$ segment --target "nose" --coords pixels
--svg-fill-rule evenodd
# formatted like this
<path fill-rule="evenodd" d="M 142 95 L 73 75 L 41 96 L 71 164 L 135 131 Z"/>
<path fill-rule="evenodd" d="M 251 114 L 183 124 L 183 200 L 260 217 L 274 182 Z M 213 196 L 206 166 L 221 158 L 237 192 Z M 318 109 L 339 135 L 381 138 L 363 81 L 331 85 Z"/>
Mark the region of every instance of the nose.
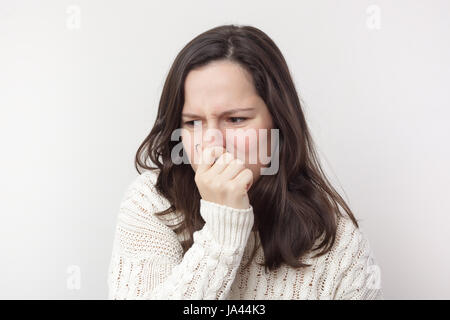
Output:
<path fill-rule="evenodd" d="M 205 148 L 218 146 L 226 148 L 226 138 L 222 130 L 221 130 L 216 126 L 211 125 L 210 127 L 209 125 L 203 135 L 202 148 L 200 149 L 205 149 Z"/>

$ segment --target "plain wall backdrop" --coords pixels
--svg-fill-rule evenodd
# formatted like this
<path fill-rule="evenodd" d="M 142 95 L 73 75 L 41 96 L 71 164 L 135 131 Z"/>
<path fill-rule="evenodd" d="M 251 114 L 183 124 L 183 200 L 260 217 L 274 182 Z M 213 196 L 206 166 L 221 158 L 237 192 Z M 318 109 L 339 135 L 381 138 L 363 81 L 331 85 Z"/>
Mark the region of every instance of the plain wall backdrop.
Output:
<path fill-rule="evenodd" d="M 107 293 L 106 280 L 119 205 L 126 188 L 137 175 L 133 163 L 136 150 L 153 125 L 165 77 L 176 55 L 195 36 L 215 26 L 231 23 L 258 27 L 272 38 L 282 51 L 290 69 L 323 163 L 330 178 L 353 210 L 368 238 L 381 271 L 382 285 L 386 299 L 450 299 L 450 152 L 449 148 L 450 84 L 450 2 L 417 0 L 277 1 L 56 1 L 4 1 L 0 1 L 0 106 L 1 172 L 0 299 L 106 299 Z"/>

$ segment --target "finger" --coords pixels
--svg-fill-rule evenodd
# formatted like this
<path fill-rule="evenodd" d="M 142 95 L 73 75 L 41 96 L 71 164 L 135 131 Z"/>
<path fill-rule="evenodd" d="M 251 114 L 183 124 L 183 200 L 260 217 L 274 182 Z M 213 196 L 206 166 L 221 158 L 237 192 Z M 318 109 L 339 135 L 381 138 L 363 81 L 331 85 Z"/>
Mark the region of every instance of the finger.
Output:
<path fill-rule="evenodd" d="M 209 169 L 214 163 L 216 159 L 217 158 L 226 150 L 222 147 L 214 146 L 216 147 L 209 147 L 204 149 L 201 153 L 199 162 L 197 170 L 200 173 L 202 173 Z"/>
<path fill-rule="evenodd" d="M 232 160 L 222 172 L 220 175 L 222 180 L 223 179 L 226 181 L 234 179 L 239 172 L 245 169 L 244 162 L 237 158 Z"/>
<path fill-rule="evenodd" d="M 219 175 L 228 165 L 234 158 L 232 154 L 228 152 L 226 152 L 221 155 L 220 155 L 212 166 L 210 170 L 209 170 L 212 175 Z"/>
<path fill-rule="evenodd" d="M 251 187 L 253 183 L 253 172 L 249 169 L 243 169 L 232 181 L 239 185 L 245 186 L 246 191 L 248 191 Z"/>

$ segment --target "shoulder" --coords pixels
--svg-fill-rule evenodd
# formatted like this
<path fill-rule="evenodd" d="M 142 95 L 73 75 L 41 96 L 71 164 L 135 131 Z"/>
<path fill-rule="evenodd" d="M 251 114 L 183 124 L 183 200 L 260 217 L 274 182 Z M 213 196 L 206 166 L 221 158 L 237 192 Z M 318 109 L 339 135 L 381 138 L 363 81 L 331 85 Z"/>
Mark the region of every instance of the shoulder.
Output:
<path fill-rule="evenodd" d="M 336 234 L 334 243 L 327 253 L 316 258 L 319 261 L 325 265 L 334 265 L 333 269 L 337 271 L 342 271 L 344 272 L 350 268 L 354 268 L 357 265 L 364 265 L 365 267 L 374 264 L 374 259 L 370 244 L 366 234 L 361 228 L 361 226 L 356 226 L 350 217 L 346 214 L 342 216 L 338 215 L 336 218 Z M 314 259 L 312 251 L 307 257 L 309 259 L 307 263 L 311 263 Z M 316 245 L 318 245 L 324 238 L 323 234 L 320 239 L 317 240 Z M 358 223 L 360 225 L 359 220 Z"/>
<path fill-rule="evenodd" d="M 324 259 L 331 255 L 335 257 L 345 255 L 352 251 L 356 251 L 359 248 L 365 246 L 367 240 L 363 232 L 359 227 L 355 225 L 351 218 L 346 214 L 342 216 L 337 214 L 336 218 L 336 230 L 335 239 L 330 251 L 327 255 L 322 255 L 323 259 Z M 325 236 L 323 233 L 316 241 L 315 246 L 316 248 L 324 240 Z"/>
<path fill-rule="evenodd" d="M 151 205 L 153 209 L 161 211 L 167 209 L 170 205 L 166 198 L 158 192 L 155 186 L 159 175 L 160 169 L 154 170 L 147 170 L 143 172 L 132 180 L 128 185 L 125 192 L 120 205 L 127 205 L 131 202 L 140 204 L 145 206 Z"/>
<path fill-rule="evenodd" d="M 155 215 L 155 213 L 164 211 L 171 207 L 171 203 L 161 194 L 160 194 L 155 186 L 160 172 L 160 169 L 148 170 L 143 172 L 138 176 L 129 184 L 121 203 L 121 209 L 129 209 L 136 211 L 143 212 L 145 216 L 153 221 L 158 220 L 158 222 L 163 224 L 172 229 L 183 219 L 183 215 L 177 211 L 173 212 L 169 212 L 163 215 Z"/>
<path fill-rule="evenodd" d="M 133 179 L 133 180 L 129 182 L 127 189 L 125 193 L 125 197 L 130 194 L 134 191 L 134 192 L 138 191 L 143 193 L 148 194 L 155 191 L 155 185 L 159 174 L 159 170 L 146 170 Z"/>
<path fill-rule="evenodd" d="M 167 200 L 157 192 L 155 186 L 158 176 L 158 171 L 145 171 L 133 179 L 128 186 L 121 202 L 116 224 L 116 233 L 117 249 L 131 256 L 146 256 L 155 252 L 158 252 L 164 256 L 175 256 L 178 258 L 182 253 L 182 248 L 175 233 L 169 227 L 163 223 L 155 213 L 163 211 L 170 206 Z"/>
<path fill-rule="evenodd" d="M 169 201 L 162 195 L 158 192 L 155 186 L 159 174 L 159 170 L 149 170 L 143 172 L 133 179 L 128 185 L 120 203 L 120 216 L 128 216 L 139 217 L 140 220 L 151 221 L 155 221 L 156 216 L 155 213 L 163 211 L 170 207 Z"/>
<path fill-rule="evenodd" d="M 369 241 L 365 232 L 361 228 L 361 226 L 357 227 L 348 215 L 338 216 L 337 219 L 336 240 L 335 249 L 339 255 L 348 255 L 349 253 L 355 255 L 359 254 L 361 256 L 362 255 L 368 256 L 371 250 L 370 246 Z"/>

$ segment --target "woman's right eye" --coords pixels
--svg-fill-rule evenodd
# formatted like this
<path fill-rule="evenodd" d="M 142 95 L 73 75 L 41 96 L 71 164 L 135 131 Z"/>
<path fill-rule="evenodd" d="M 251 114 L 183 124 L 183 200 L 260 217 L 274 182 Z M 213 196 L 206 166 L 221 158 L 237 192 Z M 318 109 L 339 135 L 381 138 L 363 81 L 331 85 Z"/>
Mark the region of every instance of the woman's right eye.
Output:
<path fill-rule="evenodd" d="M 195 126 L 195 122 L 198 122 L 199 125 L 201 122 L 200 120 L 193 120 L 191 121 L 187 121 L 183 123 L 186 125 L 191 126 Z"/>

